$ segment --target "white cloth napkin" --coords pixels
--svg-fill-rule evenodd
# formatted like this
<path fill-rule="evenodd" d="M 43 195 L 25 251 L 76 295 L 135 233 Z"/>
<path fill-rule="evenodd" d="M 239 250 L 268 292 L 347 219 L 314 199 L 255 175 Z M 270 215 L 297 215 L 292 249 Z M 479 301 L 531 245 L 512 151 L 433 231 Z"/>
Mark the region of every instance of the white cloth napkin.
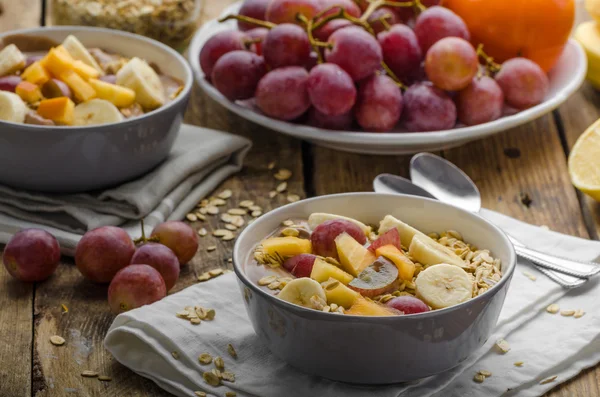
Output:
<path fill-rule="evenodd" d="M 123 227 L 135 238 L 141 236 L 140 219 L 144 219 L 146 232 L 150 232 L 158 223 L 173 219 L 182 219 L 186 213 L 230 175 L 240 170 L 245 156 L 251 146 L 251 142 L 245 138 L 214 130 L 183 124 L 167 159 L 154 169 L 137 179 L 102 191 L 70 195 L 48 194 L 17 190 L 0 184 L 0 242 L 5 243 L 20 229 L 32 227 L 42 227 L 58 238 L 63 254 L 72 254 L 80 238 L 86 231 L 102 226 L 110 225 Z"/>
<path fill-rule="evenodd" d="M 208 282 L 192 286 L 159 302 L 118 316 L 107 333 L 104 345 L 118 361 L 176 396 L 187 397 L 193 395 L 193 391 L 202 390 L 213 396 L 223 396 L 226 391 L 235 391 L 240 396 L 282 397 L 332 396 L 423 397 L 538 396 L 600 361 L 600 318 L 595 307 L 600 296 L 600 285 L 596 279 L 576 290 L 564 290 L 526 262 L 520 262 L 517 267 L 496 329 L 485 345 L 460 366 L 445 373 L 415 382 L 381 387 L 359 387 L 309 376 L 297 371 L 271 355 L 255 334 L 249 321 L 234 274 L 228 274 Z M 589 261 L 595 260 L 600 253 L 600 243 L 551 232 L 490 211 L 484 211 L 483 215 L 532 248 Z M 213 366 L 200 366 L 197 357 L 204 352 L 224 357 L 226 368 L 236 374 L 236 381 L 214 389 L 203 381 L 202 373 Z M 216 320 L 195 326 L 174 316 L 177 311 L 194 304 L 216 309 Z M 556 302 L 563 309 L 582 309 L 587 313 L 580 319 L 547 313 L 545 307 Z M 500 338 L 507 340 L 512 349 L 502 356 L 494 347 L 494 342 Z M 473 377 L 478 370 L 488 370 L 493 374 L 481 384 L 473 382 Z M 226 353 L 229 342 L 236 347 L 239 357 L 236 361 Z M 557 380 L 541 386 L 540 381 L 555 375 Z M 534 282 L 524 275 L 524 271 L 537 276 Z M 171 354 L 174 350 L 180 354 L 177 361 Z M 522 367 L 514 366 L 519 361 L 525 362 Z"/>

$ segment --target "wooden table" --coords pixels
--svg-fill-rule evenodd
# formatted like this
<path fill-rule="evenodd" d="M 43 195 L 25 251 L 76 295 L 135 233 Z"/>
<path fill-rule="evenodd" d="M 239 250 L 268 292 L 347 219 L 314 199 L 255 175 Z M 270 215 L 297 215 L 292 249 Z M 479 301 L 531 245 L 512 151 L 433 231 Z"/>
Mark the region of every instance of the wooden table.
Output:
<path fill-rule="evenodd" d="M 113 319 L 106 302 L 107 287 L 94 285 L 83 280 L 70 258 L 65 258 L 55 275 L 46 282 L 34 285 L 20 283 L 10 278 L 7 272 L 0 270 L 0 397 L 47 396 L 163 396 L 167 394 L 148 380 L 136 375 L 115 361 L 102 346 L 104 336 Z M 535 225 L 547 225 L 550 229 L 581 237 L 597 239 L 600 228 L 600 206 L 575 190 L 569 180 L 566 161 L 570 149 L 583 130 L 600 116 L 600 96 L 587 84 L 555 112 L 526 125 L 468 145 L 440 153 L 468 173 L 479 186 L 485 206 Z M 388 172 L 406 176 L 410 156 L 369 156 L 336 152 L 286 137 L 242 119 L 224 109 L 196 89 L 193 95 L 187 116 L 187 122 L 251 137 L 255 144 L 243 171 L 225 182 L 219 189 L 230 188 L 235 192 L 232 200 L 252 199 L 267 210 L 285 204 L 285 196 L 269 199 L 268 193 L 277 184 L 267 166 L 272 161 L 293 171 L 288 190 L 304 197 L 351 191 L 370 191 L 373 178 L 379 173 Z M 0 32 L 45 24 L 43 0 L 0 0 Z M 195 283 L 198 275 L 210 268 L 231 266 L 227 261 L 231 254 L 232 242 L 217 242 L 218 250 L 209 253 L 204 249 L 215 242 L 212 237 L 205 237 L 195 258 L 184 268 L 176 289 L 180 290 Z M 583 372 L 574 379 L 554 389 L 548 396 L 583 397 L 600 396 L 600 366 Z M 202 20 L 214 19 L 232 0 L 205 0 Z M 80 372 L 89 368 L 112 376 L 112 382 L 102 382 L 81 377 Z M 48 338 L 53 335 L 63 335 L 69 343 L 59 349 L 51 345 Z M 195 222 L 192 227 L 217 227 L 215 220 L 208 225 Z M 68 307 L 68 313 L 63 313 L 62 304 Z M 527 195 L 531 202 L 522 199 Z"/>

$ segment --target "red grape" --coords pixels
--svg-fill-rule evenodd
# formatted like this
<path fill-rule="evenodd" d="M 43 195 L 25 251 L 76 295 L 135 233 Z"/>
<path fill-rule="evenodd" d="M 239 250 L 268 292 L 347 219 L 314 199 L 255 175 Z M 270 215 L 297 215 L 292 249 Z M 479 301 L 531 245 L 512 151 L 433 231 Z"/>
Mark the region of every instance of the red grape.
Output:
<path fill-rule="evenodd" d="M 159 272 L 149 265 L 141 264 L 137 264 L 128 266 L 117 273 L 110 284 L 108 291 L 108 302 L 112 312 L 117 314 L 156 302 L 165 297 L 167 292 L 165 283 Z"/>
<path fill-rule="evenodd" d="M 402 113 L 403 103 L 401 90 L 395 82 L 388 76 L 376 74 L 360 83 L 357 103 L 354 111 L 357 122 L 364 129 L 369 131 L 384 132 L 393 129 L 400 119 Z"/>
<path fill-rule="evenodd" d="M 341 115 L 348 112 L 354 105 L 356 98 L 356 89 L 352 78 L 341 68 L 334 64 L 325 63 L 316 66 L 310 71 L 308 82 L 308 91 L 312 105 L 319 111 L 324 114 L 334 116 Z"/>
<path fill-rule="evenodd" d="M 467 41 L 463 39 L 455 37 L 448 37 L 440 40 L 433 45 L 427 53 L 425 63 L 425 70 L 429 79 L 433 84 L 442 89 L 448 91 L 456 91 L 461 90 L 467 87 L 477 73 L 479 67 L 478 56 L 472 45 Z"/>
<path fill-rule="evenodd" d="M 400 22 L 399 18 L 392 8 L 388 7 L 380 7 L 371 14 L 367 21 L 371 26 L 376 34 L 377 34 L 386 30 L 385 24 L 381 22 L 381 19 L 385 19 L 386 22 L 390 25 L 394 25 Z"/>
<path fill-rule="evenodd" d="M 123 229 L 112 226 L 105 226 L 86 232 L 77 245 L 75 255 L 75 264 L 84 277 L 94 282 L 101 283 L 106 283 L 110 282 L 118 271 L 127 266 L 128 266 L 135 251 L 135 246 L 131 238 Z"/>
<path fill-rule="evenodd" d="M 112 84 L 116 84 L 116 79 L 117 81 L 116 75 L 112 74 L 108 74 L 99 77 L 99 80 Z"/>
<path fill-rule="evenodd" d="M 393 298 L 386 303 L 387 306 L 395 309 L 400 311 L 405 314 L 416 314 L 430 311 L 429 307 L 422 301 L 415 297 L 406 295 Z"/>
<path fill-rule="evenodd" d="M 472 83 L 458 94 L 457 100 L 458 120 L 466 125 L 476 125 L 492 121 L 498 119 L 502 114 L 504 102 L 504 95 L 499 85 L 491 78 L 487 76 L 473 79 Z"/>
<path fill-rule="evenodd" d="M 245 0 L 243 4 L 238 13 L 240 15 L 246 16 L 263 21 L 266 19 L 266 12 L 271 0 Z M 256 27 L 254 24 L 238 20 L 237 24 L 239 30 L 244 31 L 250 30 Z"/>
<path fill-rule="evenodd" d="M 343 9 L 350 15 L 357 18 L 361 16 L 361 10 L 357 4 L 352 0 L 321 0 L 321 9 L 324 10 L 336 6 L 340 6 L 330 9 L 332 10 L 322 15 L 327 16 L 332 15 L 339 12 L 340 8 Z"/>
<path fill-rule="evenodd" d="M 345 19 L 335 19 L 328 22 L 324 25 L 313 32 L 313 36 L 317 39 L 321 41 L 328 41 L 329 37 L 336 31 L 344 27 L 348 26 L 353 25 L 351 22 Z"/>
<path fill-rule="evenodd" d="M 152 232 L 151 237 L 157 237 L 160 243 L 167 246 L 169 248 L 174 252 L 178 259 L 180 264 L 188 263 L 196 254 L 198 247 L 198 236 L 192 228 L 183 222 L 179 221 L 167 221 L 156 226 Z"/>
<path fill-rule="evenodd" d="M 391 27 L 389 31 L 379 33 L 378 40 L 382 48 L 384 61 L 391 70 L 403 81 L 410 81 L 414 79 L 419 75 L 422 58 L 422 53 L 416 36 L 410 28 L 405 25 L 398 24 Z"/>
<path fill-rule="evenodd" d="M 25 229 L 15 234 L 10 240 L 6 246 L 2 257 L 4 265 L 11 276 L 25 282 L 37 282 L 45 280 L 52 275 L 58 266 L 60 258 L 60 247 L 56 238 L 46 231 L 39 229 Z"/>
<path fill-rule="evenodd" d="M 424 131 L 434 131 L 451 129 L 455 124 L 457 115 L 456 106 L 450 97 L 443 91 L 429 83 L 418 83 L 409 87 L 404 94 L 404 100 L 403 121 L 408 130 L 413 132 Z"/>
<path fill-rule="evenodd" d="M 355 239 L 359 244 L 366 244 L 366 238 L 365 234 L 359 226 L 350 221 L 337 219 L 327 221 L 317 226 L 313 231 L 311 235 L 311 240 L 313 251 L 316 255 L 327 257 L 338 258 L 338 255 L 335 240 L 337 236 L 345 232 Z"/>
<path fill-rule="evenodd" d="M 315 52 L 311 52 L 311 53 L 307 61 L 304 65 L 304 66 L 306 70 L 311 71 L 314 67 L 318 65 L 318 56 Z"/>
<path fill-rule="evenodd" d="M 209 78 L 211 77 L 213 67 L 220 57 L 229 52 L 237 50 L 245 50 L 244 40 L 248 38 L 244 33 L 233 30 L 228 30 L 217 33 L 208 39 L 201 50 L 199 58 L 200 65 L 205 75 Z"/>
<path fill-rule="evenodd" d="M 350 130 L 354 121 L 352 111 L 350 111 L 344 114 L 336 116 L 329 116 L 324 114 L 320 112 L 314 108 L 310 108 L 308 116 L 308 124 L 313 126 L 319 128 L 334 130 L 339 130 L 343 131 Z"/>
<path fill-rule="evenodd" d="M 7 91 L 15 93 L 16 87 L 22 80 L 20 76 L 10 75 L 8 76 L 0 77 L 0 91 Z"/>
<path fill-rule="evenodd" d="M 25 68 L 29 67 L 32 64 L 42 59 L 47 55 L 45 54 L 43 54 L 38 55 L 32 55 L 27 57 L 26 60 Z"/>
<path fill-rule="evenodd" d="M 434 6 L 421 13 L 416 22 L 414 29 L 423 53 L 427 53 L 430 47 L 438 41 L 446 37 L 459 37 L 470 41 L 470 33 L 464 21 L 459 16 L 449 9 L 439 6 Z"/>
<path fill-rule="evenodd" d="M 510 106 L 522 110 L 540 104 L 548 93 L 549 87 L 548 77 L 540 67 L 535 63 L 525 58 L 513 58 L 503 63 L 500 71 L 496 74 L 495 79 L 501 88 L 504 94 L 506 103 Z"/>
<path fill-rule="evenodd" d="M 352 77 L 354 81 L 359 81 L 371 75 L 380 68 L 383 58 L 381 48 L 376 38 L 360 27 L 354 26 L 349 26 L 336 31 L 330 36 L 329 41 L 334 47 L 325 51 L 325 55 L 327 62 L 334 63 L 338 65 L 348 73 Z"/>
<path fill-rule="evenodd" d="M 296 66 L 291 66 L 282 68 L 275 69 L 266 74 L 259 82 L 256 92 L 256 104 L 262 112 L 271 117 L 283 120 L 292 120 L 297 118 L 306 112 L 310 106 L 310 101 L 307 87 L 308 73 L 304 68 Z"/>
<path fill-rule="evenodd" d="M 258 27 L 260 28 L 256 28 L 246 31 L 245 33 L 248 38 L 253 40 L 260 39 L 260 42 L 253 43 L 250 47 L 250 50 L 258 55 L 264 55 L 262 50 L 264 41 L 270 29 Z"/>
<path fill-rule="evenodd" d="M 267 9 L 266 16 L 266 20 L 277 24 L 290 23 L 300 24 L 301 22 L 297 20 L 296 15 L 300 14 L 304 15 L 307 19 L 311 19 L 321 10 L 321 6 L 318 0 L 272 0 Z"/>
<path fill-rule="evenodd" d="M 394 7 L 396 13 L 400 21 L 407 23 L 411 21 L 416 17 L 414 7 Z M 440 0 L 421 0 L 421 2 L 424 6 L 428 8 L 434 6 L 439 5 Z"/>
<path fill-rule="evenodd" d="M 264 41 L 262 48 L 263 53 L 266 63 L 272 68 L 278 68 L 286 66 L 304 66 L 307 62 L 310 56 L 311 48 L 306 30 L 294 24 L 285 23 L 275 27 L 269 31 Z"/>
<path fill-rule="evenodd" d="M 240 100 L 252 98 L 254 94 L 259 81 L 267 72 L 266 66 L 263 58 L 249 51 L 233 51 L 222 56 L 214 66 L 212 74 L 212 81 L 216 89 L 230 100 Z"/>
<path fill-rule="evenodd" d="M 400 250 L 401 248 L 401 242 L 399 233 L 397 228 L 393 228 L 388 231 L 380 235 L 376 240 L 372 242 L 368 248 L 372 253 L 376 253 L 376 250 L 384 246 L 388 245 L 392 245 Z"/>
<path fill-rule="evenodd" d="M 70 88 L 63 81 L 56 79 L 52 78 L 43 84 L 41 88 L 41 91 L 45 98 L 52 98 L 63 97 L 63 96 L 67 97 L 72 98 L 72 94 Z"/>
<path fill-rule="evenodd" d="M 300 254 L 286 260 L 283 265 L 284 268 L 290 272 L 296 277 L 300 278 L 305 277 L 310 277 L 314 263 L 316 259 L 316 255 L 310 254 Z"/>
<path fill-rule="evenodd" d="M 177 257 L 172 250 L 164 245 L 155 243 L 147 243 L 138 248 L 135 252 L 131 260 L 130 264 L 143 264 L 148 265 L 156 269 L 161 275 L 165 283 L 166 289 L 168 291 L 172 289 L 178 279 L 180 272 L 180 265 Z"/>

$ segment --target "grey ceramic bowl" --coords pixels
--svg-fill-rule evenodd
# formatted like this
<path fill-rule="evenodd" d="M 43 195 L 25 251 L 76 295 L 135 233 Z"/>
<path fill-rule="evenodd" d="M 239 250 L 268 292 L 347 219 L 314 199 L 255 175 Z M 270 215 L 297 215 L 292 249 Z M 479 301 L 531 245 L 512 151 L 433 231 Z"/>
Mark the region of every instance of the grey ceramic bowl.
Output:
<path fill-rule="evenodd" d="M 136 56 L 158 65 L 163 72 L 184 82 L 184 89 L 174 101 L 142 116 L 112 124 L 83 127 L 50 127 L 11 123 L 0 120 L 0 183 L 14 187 L 46 192 L 79 192 L 103 188 L 127 181 L 146 173 L 166 158 L 178 133 L 188 101 L 193 81 L 192 72 L 184 58 L 174 50 L 156 41 L 137 35 L 109 29 L 82 27 L 45 27 L 0 33 L 0 41 L 8 36 L 17 35 L 44 36 L 59 43 L 72 33 L 86 46 L 103 48 L 130 57 Z"/>
<path fill-rule="evenodd" d="M 415 380 L 442 372 L 458 365 L 485 343 L 496 325 L 516 264 L 516 257 L 513 247 L 503 232 L 479 216 L 437 201 L 412 196 L 371 193 L 348 193 L 314 198 L 287 205 L 262 216 L 246 228 L 238 238 L 234 250 L 234 267 L 245 302 L 247 311 L 256 332 L 272 353 L 304 372 L 339 381 L 361 384 L 387 384 Z M 390 317 L 368 317 L 330 314 L 303 308 L 278 299 L 252 282 L 248 265 L 256 245 L 289 218 L 307 218 L 312 212 L 326 212 L 352 217 L 369 224 L 377 224 L 385 215 L 390 214 L 425 232 L 437 232 L 453 229 L 462 233 L 466 241 L 490 250 L 493 256 L 502 259 L 503 279 L 485 293 L 469 301 L 453 307 L 421 314 Z"/>

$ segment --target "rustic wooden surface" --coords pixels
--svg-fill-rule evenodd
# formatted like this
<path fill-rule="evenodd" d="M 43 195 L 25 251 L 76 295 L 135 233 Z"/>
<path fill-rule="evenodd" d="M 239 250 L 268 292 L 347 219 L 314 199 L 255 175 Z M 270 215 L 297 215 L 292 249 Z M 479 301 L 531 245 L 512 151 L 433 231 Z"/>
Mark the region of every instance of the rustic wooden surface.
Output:
<path fill-rule="evenodd" d="M 106 308 L 106 288 L 83 281 L 70 259 L 65 259 L 54 276 L 47 281 L 34 286 L 13 281 L 4 271 L 0 271 L 0 340 L 4 346 L 0 350 L 0 397 L 40 396 L 163 396 L 168 395 L 149 381 L 134 374 L 113 360 L 102 346 L 103 337 L 113 318 Z M 485 206 L 534 224 L 547 226 L 556 231 L 597 239 L 600 231 L 600 205 L 579 194 L 570 184 L 566 166 L 568 152 L 581 132 L 600 116 L 600 95 L 586 85 L 556 112 L 526 125 L 460 148 L 445 151 L 441 154 L 458 165 L 476 181 L 482 193 Z M 286 203 L 286 193 L 270 200 L 268 193 L 278 184 L 267 167 L 272 161 L 294 172 L 287 191 L 302 197 L 350 191 L 371 191 L 373 177 L 385 171 L 407 176 L 409 156 L 368 156 L 336 152 L 291 139 L 248 122 L 225 110 L 196 88 L 185 120 L 190 123 L 231 132 L 251 138 L 254 144 L 242 172 L 226 181 L 218 190 L 228 188 L 234 191 L 232 202 L 251 198 L 266 211 Z M 230 267 L 232 242 L 222 242 L 208 236 L 203 238 L 197 255 L 183 271 L 174 292 L 193 284 L 198 275 L 212 267 Z M 43 0 L 0 0 L 0 31 L 39 26 Z M 600 367 L 586 371 L 550 392 L 549 397 L 583 397 L 600 396 Z M 202 20 L 212 19 L 235 0 L 206 0 Z M 112 382 L 104 383 L 78 375 L 84 369 L 91 369 L 113 377 Z M 60 348 L 48 342 L 51 335 L 63 335 L 69 342 Z M 217 228 L 214 217 L 210 222 L 191 224 L 196 228 Z M 529 206 L 522 203 L 524 194 L 531 198 Z M 207 252 L 206 247 L 215 244 L 217 251 Z M 62 305 L 69 309 L 65 314 Z"/>

